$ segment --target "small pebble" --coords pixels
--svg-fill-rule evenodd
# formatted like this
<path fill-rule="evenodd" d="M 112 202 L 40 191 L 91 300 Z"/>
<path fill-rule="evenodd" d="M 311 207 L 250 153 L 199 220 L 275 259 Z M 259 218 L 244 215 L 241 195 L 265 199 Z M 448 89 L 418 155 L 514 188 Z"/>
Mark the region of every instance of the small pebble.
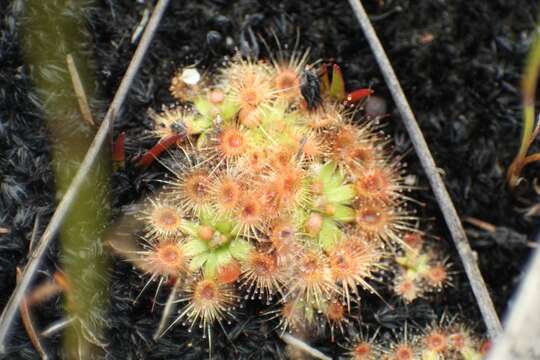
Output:
<path fill-rule="evenodd" d="M 370 96 L 367 100 L 366 102 L 365 109 L 367 115 L 371 117 L 377 117 L 386 114 L 387 110 L 387 105 L 386 100 L 380 97 L 374 96 Z"/>

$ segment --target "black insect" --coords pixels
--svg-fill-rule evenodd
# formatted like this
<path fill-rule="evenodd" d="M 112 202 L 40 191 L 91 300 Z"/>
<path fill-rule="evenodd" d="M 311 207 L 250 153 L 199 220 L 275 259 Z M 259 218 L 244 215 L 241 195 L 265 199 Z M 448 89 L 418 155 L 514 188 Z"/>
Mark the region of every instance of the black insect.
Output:
<path fill-rule="evenodd" d="M 301 81 L 301 93 L 305 100 L 307 104 L 308 109 L 313 109 L 318 106 L 321 102 L 320 87 L 320 82 L 319 78 L 317 74 L 310 70 L 307 69 L 303 71 Z"/>
<path fill-rule="evenodd" d="M 175 133 L 176 134 L 183 134 L 186 132 L 186 128 L 184 124 L 180 122 L 174 122 L 170 127 L 171 131 Z"/>

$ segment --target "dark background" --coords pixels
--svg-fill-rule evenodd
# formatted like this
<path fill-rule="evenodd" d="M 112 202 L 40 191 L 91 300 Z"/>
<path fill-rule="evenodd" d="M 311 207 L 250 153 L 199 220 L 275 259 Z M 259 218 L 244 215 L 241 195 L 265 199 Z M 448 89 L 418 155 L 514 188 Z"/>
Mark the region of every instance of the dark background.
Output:
<path fill-rule="evenodd" d="M 530 185 L 538 173 L 538 166 L 530 166 L 524 174 L 530 181 L 513 197 L 504 184 L 506 169 L 517 151 L 520 139 L 521 112 L 519 82 L 538 8 L 535 1 L 485 0 L 441 1 L 374 0 L 364 2 L 413 109 L 461 217 L 474 217 L 498 226 L 494 235 L 466 224 L 472 247 L 477 251 L 479 264 L 500 316 L 505 313 L 511 294 L 520 280 L 538 224 L 538 218 L 525 216 L 523 211 L 540 200 Z M 197 63 L 199 68 L 212 69 L 238 48 L 256 52 L 257 45 L 249 40 L 249 29 L 271 41 L 271 27 L 283 42 L 293 43 L 298 28 L 303 49 L 311 48 L 311 60 L 335 61 L 342 67 L 349 90 L 371 86 L 377 95 L 388 98 L 391 115 L 386 130 L 393 136 L 398 153 L 405 153 L 410 173 L 417 175 L 422 189 L 414 196 L 428 205 L 419 212 L 426 220 L 421 224 L 433 235 L 441 238 L 439 245 L 448 252 L 455 272 L 453 286 L 437 296 L 405 306 L 391 297 L 385 299 L 396 307 L 391 310 L 376 297 L 366 296 L 356 314 L 360 323 L 382 328 L 383 338 L 392 336 L 392 328 L 399 335 L 405 321 L 420 327 L 444 313 L 459 314 L 482 333 L 481 319 L 457 256 L 421 169 L 405 133 L 370 50 L 346 1 L 172 1 L 114 129 L 114 138 L 123 130 L 127 133 L 127 158 L 132 158 L 150 148 L 156 140 L 146 136 L 152 125 L 146 110 L 174 103 L 168 92 L 169 79 L 178 67 Z M 3 0 L 0 4 L 2 19 L 0 23 L 0 225 L 9 231 L 0 237 L 0 304 L 4 305 L 15 285 L 15 267 L 24 264 L 35 216 L 40 213 L 42 231 L 58 200 L 51 168 L 51 142 L 44 118 L 43 102 L 37 96 L 32 83 L 38 71 L 54 73 L 55 68 L 31 69 L 25 62 L 21 42 L 22 23 L 28 14 L 22 5 Z M 107 358 L 206 358 L 207 342 L 198 333 L 190 334 L 180 325 L 157 343 L 150 340 L 161 313 L 150 313 L 151 294 L 135 305 L 126 300 L 137 294 L 143 281 L 127 263 L 112 261 L 109 302 L 112 308 L 107 315 Z M 91 105 L 98 120 L 114 94 L 135 48 L 130 39 L 145 9 L 151 9 L 151 3 L 128 0 L 78 1 L 50 0 L 51 17 L 57 5 L 77 3 L 77 11 L 61 13 L 63 17 L 77 17 L 77 31 L 85 32 L 85 41 L 77 44 L 92 60 L 97 94 Z M 280 358 L 284 347 L 271 328 L 276 324 L 261 321 L 259 313 L 263 307 L 255 302 L 244 310 L 237 325 L 226 326 L 227 340 L 219 329 L 213 338 L 216 358 Z M 114 212 L 158 187 L 156 180 L 166 172 L 158 164 L 145 171 L 129 165 L 113 175 L 111 186 Z M 7 359 L 38 357 L 18 323 Z M 332 343 L 327 335 L 315 336 L 314 345 L 333 357 L 343 353 L 342 345 L 354 332 L 349 329 Z M 37 311 L 39 328 L 58 316 L 61 300 L 51 300 Z M 58 264 L 55 245 L 45 261 L 50 274 Z M 44 341 L 50 352 L 60 354 L 59 338 Z M 263 44 L 258 42 L 260 57 L 268 53 Z"/>

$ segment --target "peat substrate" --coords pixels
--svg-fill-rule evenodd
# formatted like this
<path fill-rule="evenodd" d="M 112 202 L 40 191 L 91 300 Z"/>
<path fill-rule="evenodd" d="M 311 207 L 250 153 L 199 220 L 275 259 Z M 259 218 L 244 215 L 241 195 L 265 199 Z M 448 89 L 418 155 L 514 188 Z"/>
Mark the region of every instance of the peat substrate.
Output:
<path fill-rule="evenodd" d="M 519 146 L 521 125 L 520 78 L 538 11 L 534 1 L 484 0 L 433 1 L 383 0 L 364 2 L 403 87 L 461 218 L 473 217 L 494 225 L 494 232 L 465 223 L 471 245 L 478 255 L 479 265 L 499 315 L 503 315 L 520 280 L 538 228 L 538 214 L 525 214 L 540 198 L 532 186 L 539 167 L 532 164 L 523 174 L 528 181 L 513 195 L 506 189 L 505 172 Z M 374 59 L 347 1 L 201 1 L 171 1 L 123 108 L 114 123 L 113 140 L 122 132 L 126 132 L 126 167 L 113 173 L 109 183 L 94 184 L 92 189 L 102 211 L 116 220 L 127 207 L 159 188 L 166 169 L 158 162 L 144 170 L 130 161 L 152 147 L 157 139 L 147 136 L 153 125 L 147 111 L 175 103 L 168 91 L 170 78 L 178 68 L 195 64 L 201 70 L 212 71 L 238 50 L 267 59 L 269 51 L 255 34 L 273 42 L 271 28 L 281 41 L 293 45 L 298 33 L 301 49 L 311 48 L 310 61 L 335 62 L 341 66 L 349 90 L 369 86 L 389 103 L 385 129 L 395 144 L 396 152 L 404 156 L 408 172 L 416 177 L 419 189 L 412 195 L 426 206 L 418 207 L 423 229 L 433 236 L 451 260 L 454 272 L 452 286 L 437 294 L 405 306 L 381 284 L 375 285 L 385 301 L 373 295 L 365 295 L 357 312 L 355 323 L 375 329 L 388 338 L 403 331 L 403 326 L 422 328 L 445 313 L 456 314 L 481 334 L 485 331 L 477 305 L 435 200 Z M 47 124 L 48 96 L 71 96 L 71 87 L 51 95 L 35 85 L 66 76 L 65 55 L 73 52 L 93 81 L 87 85 L 94 119 L 100 121 L 119 84 L 138 42 L 131 39 L 144 16 L 154 5 L 149 1 L 80 1 L 77 9 L 56 13 L 63 1 L 29 2 L 3 0 L 0 27 L 0 222 L 0 305 L 4 307 L 16 283 L 16 268 L 25 265 L 35 219 L 39 216 L 38 237 L 44 229 L 62 195 L 57 174 L 73 174 L 78 163 L 58 163 L 51 155 L 59 150 L 52 120 Z M 99 320 L 104 330 L 103 340 L 92 339 L 104 348 L 105 359 L 160 359 L 173 358 L 196 359 L 208 357 L 208 342 L 199 330 L 176 326 L 157 341 L 151 339 L 160 319 L 162 305 L 151 312 L 155 288 L 145 292 L 136 304 L 131 301 L 145 284 L 139 273 L 121 258 L 111 257 L 107 266 L 109 292 L 95 294 L 96 300 L 109 308 Z M 217 359 L 269 359 L 285 357 L 285 345 L 272 328 L 277 324 L 259 316 L 264 304 L 254 301 L 240 313 L 238 322 L 214 330 L 212 355 Z M 14 324 L 6 358 L 37 359 L 38 355 L 19 320 Z M 82 157 L 94 131 L 82 122 L 78 113 L 69 113 L 61 119 Z M 63 297 L 54 297 L 33 310 L 36 326 L 41 329 L 62 316 Z M 345 353 L 341 345 L 352 335 L 350 328 L 332 340 L 328 333 L 309 340 L 312 346 L 335 358 Z M 57 241 L 51 246 L 37 278 L 40 282 L 61 268 L 60 247 Z M 59 32 L 66 23 L 74 37 L 61 44 L 47 37 L 47 17 L 61 19 L 50 26 Z M 44 340 L 45 348 L 54 357 L 63 356 L 60 333 Z M 110 250 L 96 244 L 71 251 L 77 256 L 100 256 Z M 169 291 L 161 291 L 157 301 L 163 305 Z M 71 232 L 83 240 L 97 235 Z M 28 55 L 28 47 L 36 54 L 50 54 L 49 58 Z M 82 200 L 74 206 L 86 206 Z"/>

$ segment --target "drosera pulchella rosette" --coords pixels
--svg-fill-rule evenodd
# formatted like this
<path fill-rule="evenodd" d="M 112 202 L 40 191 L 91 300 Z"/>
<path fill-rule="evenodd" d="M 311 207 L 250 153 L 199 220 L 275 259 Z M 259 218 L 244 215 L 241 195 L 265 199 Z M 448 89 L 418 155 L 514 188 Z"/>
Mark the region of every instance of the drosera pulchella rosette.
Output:
<path fill-rule="evenodd" d="M 353 236 L 343 240 L 331 249 L 328 254 L 329 262 L 333 280 L 340 286 L 340 292 L 350 310 L 351 298 L 355 299 L 359 298 L 359 288 L 375 292 L 368 281 L 372 276 L 373 272 L 384 269 L 385 265 L 381 260 L 381 249 L 367 241 Z"/>
<path fill-rule="evenodd" d="M 207 125 L 189 133 L 181 151 L 198 160 L 196 164 L 172 169 L 178 180 L 168 184 L 166 192 L 184 214 L 182 229 L 184 237 L 183 251 L 190 259 L 189 270 L 201 273 L 204 279 L 212 279 L 235 286 L 237 292 L 247 292 L 248 298 L 281 299 L 285 305 L 303 313 L 304 325 L 316 322 L 319 314 L 325 313 L 332 327 L 338 327 L 354 302 L 358 302 L 362 291 L 374 291 L 370 283 L 375 273 L 384 268 L 381 258 L 386 252 L 385 243 L 399 238 L 400 228 L 406 228 L 406 216 L 401 213 L 404 201 L 400 197 L 400 177 L 396 176 L 395 163 L 377 126 L 366 123 L 359 125 L 353 119 L 357 114 L 327 94 L 321 94 L 322 102 L 312 109 L 307 108 L 302 93 L 302 81 L 306 67 L 306 55 L 287 60 L 276 60 L 272 63 L 236 58 L 197 95 L 191 96 L 193 111 L 187 114 L 185 128 L 192 128 L 193 123 Z M 358 220 L 380 215 L 358 216 L 362 209 L 376 206 L 392 209 L 380 231 L 366 231 Z M 374 172 L 373 179 L 365 179 L 365 171 Z M 361 181 L 366 189 L 363 193 L 356 191 Z M 291 318 L 284 323 L 294 323 Z"/>
<path fill-rule="evenodd" d="M 344 301 L 338 298 L 334 298 L 325 302 L 319 308 L 321 315 L 323 325 L 318 327 L 322 330 L 330 329 L 330 338 L 332 342 L 335 342 L 335 333 L 344 333 L 344 328 L 350 323 L 350 319 L 348 317 L 349 313 L 346 305 Z"/>
<path fill-rule="evenodd" d="M 443 258 L 440 250 L 428 239 L 426 235 L 416 232 L 410 232 L 403 235 L 403 241 L 407 246 L 398 250 L 394 256 L 395 263 L 394 270 L 394 292 L 406 302 L 409 303 L 419 298 L 427 296 L 435 292 L 439 292 L 447 286 L 451 286 L 451 282 L 453 274 L 448 258 Z"/>
<path fill-rule="evenodd" d="M 362 117 L 362 111 L 343 103 L 345 96 L 343 79 L 335 66 L 331 84 L 317 81 L 316 68 L 307 64 L 307 52 L 286 59 L 282 57 L 269 61 L 235 58 L 213 75 L 196 76 L 192 68 L 179 71 L 171 83 L 171 94 L 183 104 L 152 114 L 156 128 L 154 133 L 158 139 L 183 132 L 170 155 L 173 161 L 162 162 L 173 175 L 167 179 L 162 192 L 150 201 L 137 217 L 144 222 L 143 242 L 150 245 L 148 265 L 157 257 L 170 263 L 145 267 L 151 279 L 161 276 L 177 278 L 180 309 L 170 325 L 200 326 L 207 335 L 216 323 L 234 321 L 239 315 L 235 309 L 244 307 L 248 301 L 262 301 L 270 307 L 264 316 L 278 319 L 276 327 L 285 332 L 317 327 L 340 333 L 365 293 L 376 293 L 374 282 L 379 273 L 393 270 L 406 280 L 412 270 L 421 275 L 418 293 L 401 296 L 410 300 L 430 291 L 441 289 L 450 281 L 447 262 L 433 251 L 428 254 L 420 253 L 408 237 L 422 233 L 416 229 L 418 220 L 412 211 L 404 171 L 378 121 Z M 164 245 L 178 248 L 178 254 L 161 250 Z M 178 269 L 171 271 L 167 266 L 174 266 L 178 260 Z"/>
<path fill-rule="evenodd" d="M 263 298 L 267 300 L 268 305 L 274 296 L 284 294 L 282 289 L 288 275 L 283 267 L 279 265 L 276 253 L 261 249 L 254 249 L 250 251 L 242 265 L 242 283 L 239 288 L 246 288 L 252 299 L 258 298 L 262 300 Z"/>
<path fill-rule="evenodd" d="M 157 282 L 157 287 L 154 298 L 154 304 L 160 289 L 166 285 L 180 279 L 188 277 L 191 272 L 189 268 L 190 256 L 184 251 L 185 236 L 180 229 L 184 224 L 183 212 L 177 207 L 166 200 L 159 194 L 153 199 L 148 199 L 141 204 L 134 205 L 134 209 L 129 211 L 116 223 L 112 227 L 106 235 L 109 239 L 108 243 L 114 252 L 130 262 L 141 273 L 144 280 L 144 284 L 134 299 L 135 303 L 152 283 Z"/>
<path fill-rule="evenodd" d="M 149 204 L 139 215 L 140 220 L 144 221 L 145 227 L 144 239 L 154 239 L 167 239 L 181 234 L 181 230 L 183 219 L 183 212 L 174 204 L 165 198 L 165 199 L 154 198 L 149 200 Z"/>
<path fill-rule="evenodd" d="M 356 360 L 377 360 L 381 358 L 382 354 L 382 349 L 377 339 L 378 332 L 376 331 L 372 334 L 367 334 L 367 331 L 357 330 L 353 329 L 353 334 L 346 339 L 346 343 L 341 346 L 347 351 L 346 353 L 347 359 Z"/>
<path fill-rule="evenodd" d="M 203 330 L 203 337 L 211 336 L 212 332 L 211 328 L 215 322 L 230 321 L 235 319 L 234 311 L 236 306 L 238 306 L 238 299 L 234 290 L 229 284 L 225 284 L 214 277 L 210 277 L 202 275 L 196 275 L 186 282 L 182 294 L 178 300 L 179 303 L 185 303 L 184 307 L 180 310 L 176 318 L 165 332 L 177 323 L 181 321 L 184 326 L 188 326 L 190 332 L 195 326 Z"/>
<path fill-rule="evenodd" d="M 490 342 L 481 338 L 456 318 L 449 319 L 444 312 L 440 318 L 432 323 L 422 327 L 405 325 L 403 329 L 393 331 L 393 335 L 383 341 L 380 332 L 376 331 L 369 337 L 364 335 L 365 329 L 360 328 L 360 330 L 350 329 L 356 332 L 341 346 L 347 350 L 347 358 L 353 360 L 477 360 L 481 360 L 489 348 Z"/>
<path fill-rule="evenodd" d="M 141 250 L 126 254 L 128 260 L 137 264 L 147 277 L 146 283 L 135 299 L 136 302 L 144 292 L 154 281 L 158 280 L 158 285 L 155 292 L 154 305 L 155 299 L 163 285 L 169 281 L 184 277 L 189 274 L 188 263 L 188 258 L 182 247 L 182 239 L 177 236 L 171 236 L 169 237 L 145 239 Z"/>

